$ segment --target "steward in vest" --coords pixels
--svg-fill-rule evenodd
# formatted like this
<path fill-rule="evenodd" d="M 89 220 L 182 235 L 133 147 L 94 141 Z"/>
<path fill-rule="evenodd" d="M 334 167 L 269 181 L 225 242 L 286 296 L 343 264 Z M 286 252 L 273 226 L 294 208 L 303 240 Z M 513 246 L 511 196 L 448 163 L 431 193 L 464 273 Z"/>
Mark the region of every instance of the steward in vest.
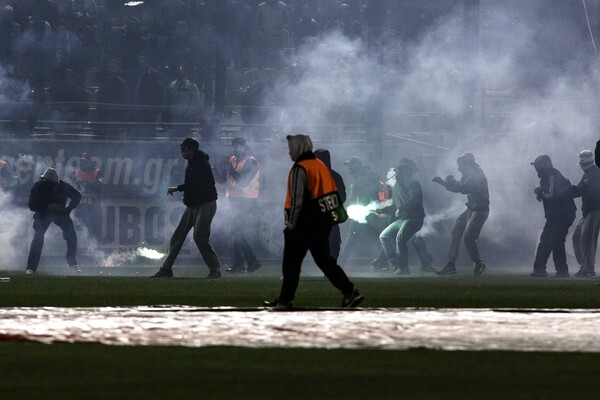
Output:
<path fill-rule="evenodd" d="M 298 286 L 302 262 L 308 251 L 310 251 L 316 264 L 322 271 L 327 279 L 343 294 L 342 307 L 347 308 L 356 307 L 364 298 L 358 291 L 342 269 L 330 255 L 329 240 L 331 226 L 344 221 L 347 217 L 344 210 L 333 178 L 326 165 L 316 158 L 312 150 L 312 141 L 308 135 L 287 136 L 290 158 L 295 162 L 288 176 L 288 185 L 285 206 L 286 227 L 284 231 L 284 250 L 282 266 L 283 281 L 279 297 L 263 303 L 265 307 L 277 310 L 290 309 Z"/>
<path fill-rule="evenodd" d="M 227 272 L 238 273 L 253 272 L 262 267 L 246 237 L 245 230 L 257 231 L 257 222 L 252 216 L 256 215 L 260 184 L 260 174 L 258 161 L 250 152 L 245 139 L 237 137 L 232 140 L 233 153 L 224 165 L 220 165 L 215 168 L 215 178 L 217 182 L 224 184 L 225 194 L 229 202 L 233 216 L 232 221 L 232 244 L 233 258 L 232 266 L 226 269 Z"/>

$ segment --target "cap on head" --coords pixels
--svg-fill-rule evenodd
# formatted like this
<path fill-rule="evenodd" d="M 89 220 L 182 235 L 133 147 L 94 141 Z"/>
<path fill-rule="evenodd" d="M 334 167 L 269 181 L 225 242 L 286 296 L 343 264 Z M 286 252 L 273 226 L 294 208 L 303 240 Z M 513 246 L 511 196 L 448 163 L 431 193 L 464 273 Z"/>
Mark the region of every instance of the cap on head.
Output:
<path fill-rule="evenodd" d="M 419 170 L 413 160 L 407 158 L 403 158 L 400 162 L 397 167 L 396 166 L 397 171 L 403 171 L 412 174 L 416 173 Z"/>
<path fill-rule="evenodd" d="M 359 157 L 355 156 L 353 156 L 348 160 L 344 161 L 344 163 L 345 165 L 361 167 L 363 165 L 362 162 Z"/>
<path fill-rule="evenodd" d="M 232 144 L 230 145 L 235 146 L 239 145 L 246 146 L 247 144 L 247 143 L 246 139 L 240 137 L 236 137 L 232 140 Z"/>
<path fill-rule="evenodd" d="M 43 174 L 42 173 L 41 178 L 47 180 L 51 181 L 55 183 L 59 183 L 59 181 L 58 172 L 53 168 L 47 168 Z"/>
<path fill-rule="evenodd" d="M 471 153 L 466 153 L 458 157 L 457 162 L 459 164 L 464 164 L 473 165 L 476 163 L 474 155 Z"/>
<path fill-rule="evenodd" d="M 547 155 L 540 155 L 531 163 L 535 168 L 544 169 L 548 169 L 553 168 L 552 162 L 550 157 Z"/>
<path fill-rule="evenodd" d="M 190 148 L 194 150 L 198 150 L 199 148 L 199 142 L 192 138 L 185 138 L 180 145 L 181 148 L 185 147 Z"/>

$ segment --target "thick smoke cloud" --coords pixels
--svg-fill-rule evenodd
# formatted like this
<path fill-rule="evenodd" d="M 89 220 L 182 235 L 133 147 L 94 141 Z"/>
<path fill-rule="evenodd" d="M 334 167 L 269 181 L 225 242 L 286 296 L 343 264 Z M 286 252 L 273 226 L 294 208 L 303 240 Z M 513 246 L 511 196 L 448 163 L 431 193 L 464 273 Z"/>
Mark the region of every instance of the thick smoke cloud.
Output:
<path fill-rule="evenodd" d="M 448 237 L 436 235 L 436 229 L 445 222 L 447 228 L 464 207 L 464 196 L 449 193 L 430 182 L 432 176 L 460 175 L 454 162 L 461 153 L 472 152 L 488 176 L 492 211 L 482 233 L 483 252 L 489 254 L 495 264 L 508 266 L 532 263 L 536 243 L 543 221 L 542 205 L 535 200 L 533 189 L 539 182 L 530 161 L 540 154 L 550 154 L 555 165 L 576 185 L 582 173 L 577 164 L 578 152 L 595 144 L 591 123 L 591 104 L 595 74 L 591 58 L 589 38 L 584 35 L 583 10 L 572 4 L 568 7 L 552 2 L 554 9 L 543 1 L 520 2 L 481 1 L 480 53 L 471 51 L 465 42 L 464 10 L 460 7 L 440 20 L 436 26 L 411 43 L 394 43 L 386 52 L 401 53 L 406 61 L 401 70 L 381 63 L 361 41 L 350 40 L 336 32 L 305 44 L 287 64 L 298 63 L 302 72 L 298 81 L 281 81 L 274 89 L 274 96 L 285 110 L 271 115 L 271 122 L 281 123 L 290 130 L 305 127 L 316 132 L 315 126 L 338 124 L 333 111 L 343 108 L 362 112 L 377 95 L 385 92 L 385 107 L 388 112 L 431 112 L 459 116 L 473 112 L 472 123 L 460 126 L 456 135 L 443 143 L 422 139 L 432 145 L 438 145 L 435 160 L 412 153 L 413 147 L 407 147 L 407 153 L 386 155 L 386 168 L 394 165 L 403 155 L 418 158 L 420 170 L 418 177 L 423 182 L 429 215 L 422 233 L 426 236 L 433 235 L 434 247 L 447 248 Z M 364 147 L 352 149 L 345 138 L 337 137 L 332 146 L 334 159 L 364 152 Z M 469 96 L 469 84 L 480 85 L 475 99 Z M 321 131 L 312 135 L 321 140 L 333 140 Z M 424 146 L 418 150 L 423 154 L 431 153 L 432 146 Z M 439 147 L 447 147 L 449 151 L 439 151 Z M 336 146 L 346 154 L 336 153 Z"/>

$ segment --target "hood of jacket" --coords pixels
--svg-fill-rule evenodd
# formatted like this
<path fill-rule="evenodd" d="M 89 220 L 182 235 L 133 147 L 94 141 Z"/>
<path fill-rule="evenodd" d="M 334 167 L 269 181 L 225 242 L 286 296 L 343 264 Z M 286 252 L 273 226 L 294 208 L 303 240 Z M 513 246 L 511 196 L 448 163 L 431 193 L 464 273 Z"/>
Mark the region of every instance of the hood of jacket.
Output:
<path fill-rule="evenodd" d="M 316 158 L 317 158 L 323 162 L 330 170 L 331 168 L 331 158 L 330 153 L 328 150 L 324 149 L 316 149 L 314 153 Z"/>
<path fill-rule="evenodd" d="M 300 134 L 298 135 L 288 135 L 287 137 L 290 156 L 293 162 L 297 161 L 300 156 L 301 155 L 308 152 L 312 152 L 313 145 L 311 140 L 309 136 Z"/>

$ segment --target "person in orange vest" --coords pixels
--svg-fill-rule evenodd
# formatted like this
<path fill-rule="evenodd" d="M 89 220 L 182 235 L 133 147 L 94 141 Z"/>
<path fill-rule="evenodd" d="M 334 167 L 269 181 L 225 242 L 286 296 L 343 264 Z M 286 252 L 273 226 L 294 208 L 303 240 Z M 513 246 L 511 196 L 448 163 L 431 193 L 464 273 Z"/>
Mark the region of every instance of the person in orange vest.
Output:
<path fill-rule="evenodd" d="M 80 157 L 79 167 L 75 171 L 75 181 L 77 189 L 82 193 L 82 200 L 80 205 L 75 212 L 76 217 L 87 227 L 90 237 L 97 239 L 101 239 L 101 214 L 102 216 L 101 199 L 102 183 L 100 177 L 100 168 L 97 168 L 95 163 L 86 151 Z"/>
<path fill-rule="evenodd" d="M 234 152 L 224 165 L 218 165 L 215 169 L 215 180 L 225 185 L 225 195 L 233 212 L 232 234 L 233 244 L 233 265 L 225 270 L 228 272 L 235 273 L 253 272 L 262 267 L 251 247 L 246 237 L 245 231 L 253 225 L 251 217 L 256 214 L 260 185 L 260 174 L 258 162 L 248 148 L 246 140 L 240 137 L 235 137 L 232 142 Z"/>
<path fill-rule="evenodd" d="M 307 135 L 287 135 L 290 159 L 295 162 L 289 173 L 285 206 L 284 254 L 282 263 L 283 281 L 279 297 L 262 303 L 267 309 L 282 310 L 290 309 L 298 286 L 302 262 L 309 250 L 315 262 L 329 280 L 343 295 L 341 306 L 345 308 L 357 307 L 365 298 L 355 287 L 346 274 L 330 254 L 329 241 L 331 227 L 343 221 L 347 218 L 334 180 L 327 166 L 314 156 L 311 138 Z"/>

